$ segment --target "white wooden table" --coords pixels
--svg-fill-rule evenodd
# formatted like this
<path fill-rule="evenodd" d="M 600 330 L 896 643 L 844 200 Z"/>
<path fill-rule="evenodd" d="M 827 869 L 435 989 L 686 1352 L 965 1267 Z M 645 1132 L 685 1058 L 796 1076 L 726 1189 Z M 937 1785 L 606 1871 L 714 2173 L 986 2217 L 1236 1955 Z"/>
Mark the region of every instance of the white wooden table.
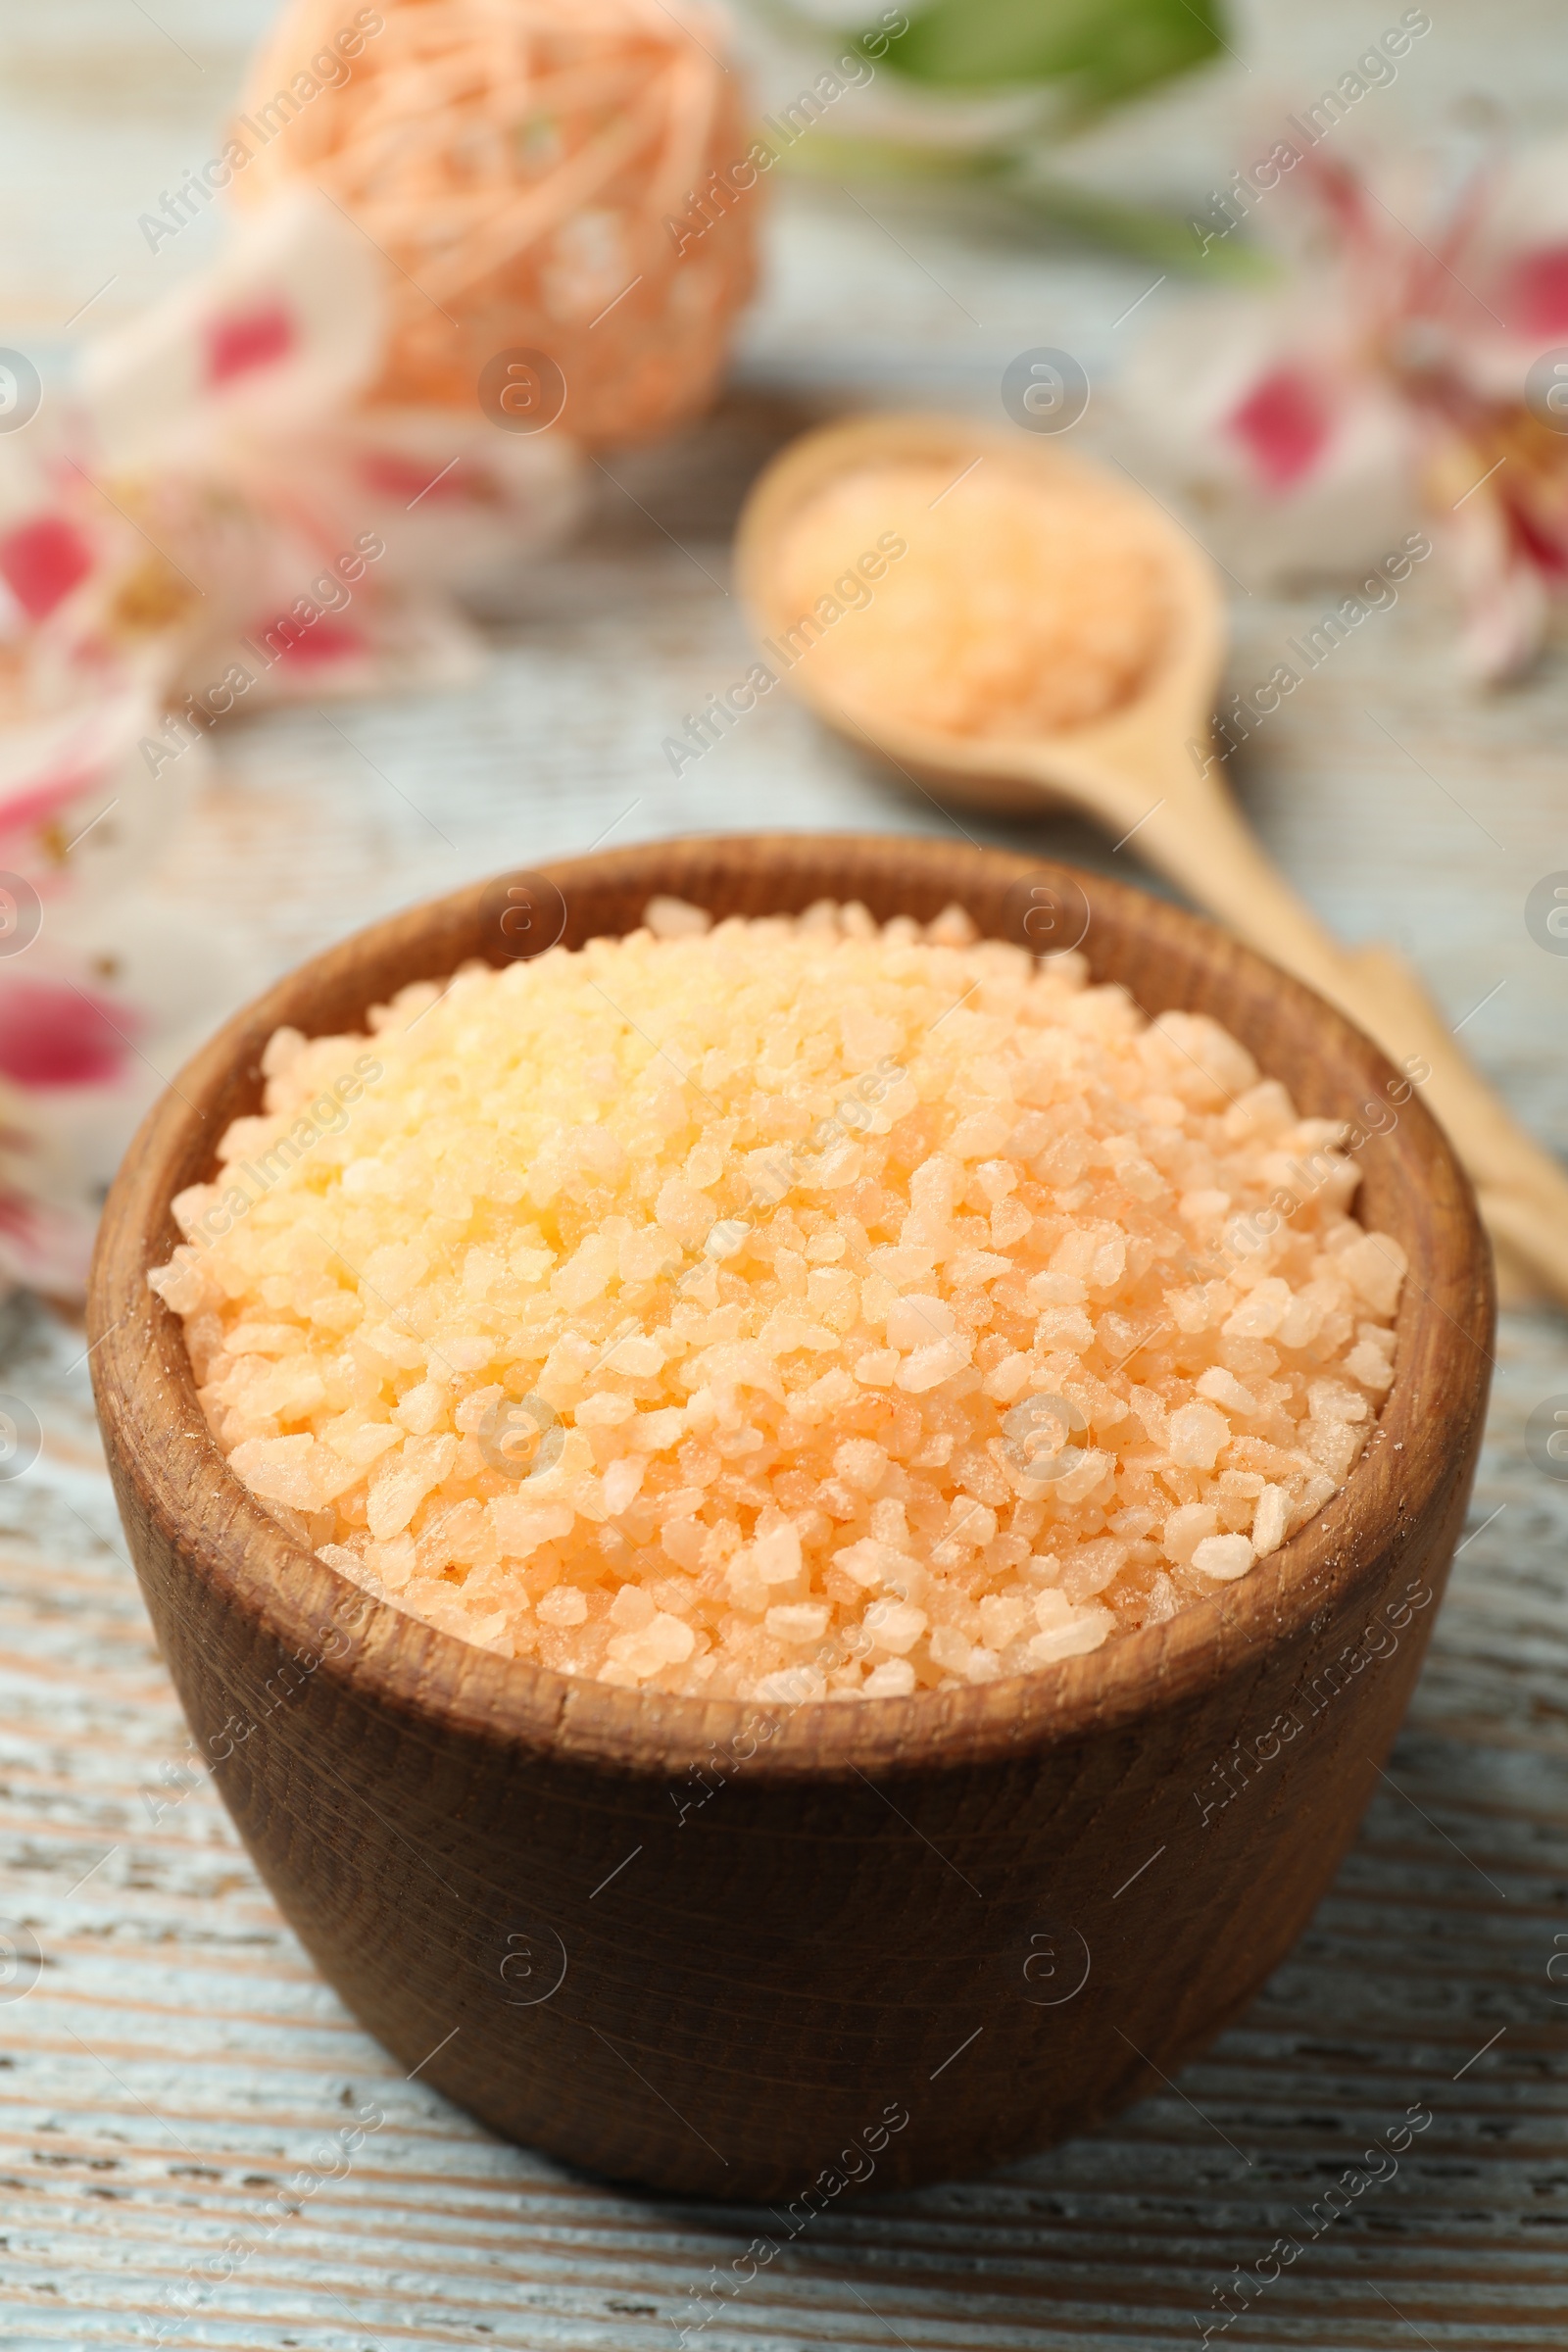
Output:
<path fill-rule="evenodd" d="M 26 1304 L 0 1318 L 0 1387 L 31 1396 L 47 1431 L 40 1464 L 0 1491 L 0 1912 L 41 1954 L 0 1996 L 0 2343 L 10 2348 L 168 2344 L 264 2352 L 466 2345 L 642 2352 L 672 2345 L 691 2292 L 753 2234 L 749 2216 L 614 2190 L 494 2140 L 390 2063 L 319 1982 L 259 1885 L 209 1784 L 180 1785 L 184 1733 L 127 1565 L 94 1439 L 79 1334 Z M 1568 1387 L 1568 1325 L 1545 1309 L 1507 1316 L 1477 1505 L 1412 1714 L 1356 1846 L 1306 1936 L 1248 2018 L 1165 2092 L 1086 2140 L 999 2176 L 834 2214 L 694 2342 L 716 2352 L 804 2352 L 809 2345 L 1133 2349 L 1198 2342 L 1238 2264 L 1252 2267 L 1372 2141 L 1420 2102 L 1434 2119 L 1398 2166 L 1233 2320 L 1229 2345 L 1544 2351 L 1568 2338 L 1568 1495 L 1529 1463 L 1521 1435 L 1532 1407 Z M 724 548 L 740 488 L 803 401 L 940 399 L 992 411 L 1004 360 L 1046 339 L 1110 366 L 1115 318 L 1153 272 L 1048 250 L 873 196 L 881 227 L 832 190 L 808 190 L 779 216 L 772 276 L 724 413 L 682 448 L 613 468 L 668 534 L 609 484 L 585 539 L 519 587 L 482 683 L 460 695 L 269 717 L 224 738 L 217 779 L 158 886 L 218 908 L 265 976 L 364 919 L 490 868 L 667 830 L 767 824 L 948 829 L 954 820 L 826 741 L 778 696 L 674 785 L 659 746 L 686 710 L 745 665 Z M 1239 782 L 1270 848 L 1344 934 L 1397 939 L 1457 1021 L 1475 1053 L 1541 1135 L 1568 1149 L 1567 965 L 1532 944 L 1521 911 L 1532 881 L 1568 861 L 1563 764 L 1568 679 L 1560 657 L 1505 702 L 1475 703 L 1454 684 L 1438 587 L 1427 581 L 1287 704 Z M 200 152 L 259 9 L 62 0 L 46 23 L 14 0 L 0 15 L 13 72 L 0 106 L 0 184 L 28 226 L 0 262 L 0 328 L 45 346 L 101 278 L 103 317 L 148 291 L 133 215 Z M 1441 21 L 1394 103 L 1415 112 L 1478 78 L 1561 112 L 1568 57 L 1546 9 L 1521 2 Z M 1223 110 L 1248 91 L 1240 68 L 1102 139 L 1096 168 L 1113 183 L 1193 182 L 1218 166 Z M 1338 0 L 1300 33 L 1262 19 L 1274 86 L 1313 88 L 1378 27 Z M 275 2224 L 266 2209 L 359 2102 L 373 2096 L 388 2118 L 353 2164 Z M 1312 610 L 1250 596 L 1235 612 L 1241 677 Z M 970 833 L 1110 862 L 1107 847 L 1072 825 L 1002 826 L 962 817 Z M 192 2304 L 186 2283 L 229 2239 L 250 2251 Z"/>

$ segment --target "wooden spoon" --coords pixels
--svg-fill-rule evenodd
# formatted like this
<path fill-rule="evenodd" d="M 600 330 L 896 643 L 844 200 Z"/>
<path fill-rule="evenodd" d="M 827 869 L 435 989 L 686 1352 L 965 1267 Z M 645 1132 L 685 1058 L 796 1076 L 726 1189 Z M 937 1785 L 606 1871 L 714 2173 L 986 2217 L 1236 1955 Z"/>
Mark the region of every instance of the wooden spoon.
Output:
<path fill-rule="evenodd" d="M 918 462 L 947 468 L 954 481 L 979 462 L 1033 479 L 1090 481 L 1124 513 L 1134 510 L 1168 570 L 1175 620 L 1168 648 L 1141 693 L 1102 720 L 1066 732 L 1015 740 L 956 736 L 913 721 L 899 710 L 835 701 L 808 649 L 789 663 L 788 680 L 825 720 L 950 795 L 1015 810 L 1049 800 L 1072 804 L 1121 839 L 1136 830 L 1138 851 L 1255 950 L 1306 982 L 1360 1024 L 1402 1068 L 1431 1072 L 1420 1084 L 1473 1179 L 1494 1243 L 1568 1303 L 1568 1175 L 1522 1128 L 1465 1055 L 1416 975 L 1393 950 L 1377 944 L 1350 951 L 1335 940 L 1270 861 L 1214 770 L 1202 766 L 1227 642 L 1223 602 L 1213 565 L 1164 510 L 1114 474 L 1044 441 L 990 432 L 960 418 L 891 413 L 859 417 L 807 434 L 778 456 L 756 483 L 738 526 L 737 563 L 742 591 L 760 635 L 777 648 L 802 617 L 787 607 L 781 541 L 800 509 L 838 474 L 876 464 Z"/>

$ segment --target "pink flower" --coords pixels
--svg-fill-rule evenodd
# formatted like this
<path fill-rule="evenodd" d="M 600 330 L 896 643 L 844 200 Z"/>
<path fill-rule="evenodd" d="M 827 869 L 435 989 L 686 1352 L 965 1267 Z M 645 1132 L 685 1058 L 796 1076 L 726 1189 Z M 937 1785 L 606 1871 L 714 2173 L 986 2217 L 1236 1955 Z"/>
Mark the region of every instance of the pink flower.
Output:
<path fill-rule="evenodd" d="M 119 1079 L 140 1021 L 134 1008 L 74 987 L 0 971 L 0 1076 L 27 1088 L 70 1088 L 110 1084 Z"/>
<path fill-rule="evenodd" d="M 34 515 L 0 536 L 0 574 L 28 622 L 42 621 L 92 571 L 94 556 L 86 535 L 72 518 L 56 512 Z"/>
<path fill-rule="evenodd" d="M 1335 430 L 1334 408 L 1325 386 L 1302 368 L 1282 365 L 1261 377 L 1224 421 L 1227 432 L 1247 450 L 1257 475 L 1275 493 L 1285 491 L 1302 477 L 1312 475 Z"/>
<path fill-rule="evenodd" d="M 270 699 L 451 684 L 478 667 L 482 645 L 456 599 L 564 529 L 578 511 L 585 464 L 564 435 L 505 433 L 477 409 L 407 411 L 364 404 L 384 369 L 390 315 L 386 264 L 371 241 L 314 189 L 294 187 L 243 219 L 213 266 L 85 353 L 74 401 L 50 406 L 27 434 L 0 435 L 0 646 L 7 688 L 0 736 L 0 1277 L 68 1292 L 81 1282 L 98 1199 L 143 1110 L 216 1018 L 243 995 L 249 975 L 197 920 L 134 895 L 202 776 L 207 730 Z"/>
<path fill-rule="evenodd" d="M 1493 680 L 1519 670 L 1539 648 L 1550 600 L 1568 580 L 1568 348 L 1553 378 L 1554 345 L 1568 342 L 1568 143 L 1482 156 L 1451 188 L 1438 158 L 1391 157 L 1360 170 L 1286 139 L 1272 153 L 1289 158 L 1275 185 L 1252 192 L 1251 224 L 1287 246 L 1293 264 L 1280 291 L 1197 301 L 1176 312 L 1148 338 L 1124 382 L 1129 415 L 1150 450 L 1201 503 L 1222 561 L 1264 580 L 1357 568 L 1378 559 L 1424 507 L 1465 607 L 1462 657 L 1473 674 Z"/>
<path fill-rule="evenodd" d="M 244 998 L 256 977 L 217 921 L 204 921 L 136 889 L 122 886 L 44 902 L 41 927 L 0 959 L 0 1294 L 13 1281 L 67 1296 L 79 1289 L 104 1190 L 138 1120 L 210 1028 L 216 1013 Z"/>

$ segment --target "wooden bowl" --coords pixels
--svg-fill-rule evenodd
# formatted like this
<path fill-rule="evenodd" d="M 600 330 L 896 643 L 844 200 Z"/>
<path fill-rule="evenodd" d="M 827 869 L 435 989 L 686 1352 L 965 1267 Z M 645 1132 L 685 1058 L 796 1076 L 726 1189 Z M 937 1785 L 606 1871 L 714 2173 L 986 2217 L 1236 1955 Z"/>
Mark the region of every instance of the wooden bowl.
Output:
<path fill-rule="evenodd" d="M 1415 1679 L 1470 1487 L 1491 1368 L 1491 1271 L 1469 1186 L 1442 1133 L 1371 1044 L 1308 991 L 1199 919 L 1123 885 L 943 840 L 780 834 L 663 843 L 568 861 L 413 908 L 315 958 L 220 1031 L 148 1116 L 104 1215 L 89 1306 L 98 1402 L 113 1478 L 149 1608 L 198 1743 L 265 1880 L 327 1979 L 395 2056 L 500 2132 L 599 2172 L 683 2191 L 774 2201 L 782 2238 L 850 2184 L 887 2186 L 988 2168 L 1053 2141 L 1158 2083 L 1246 2005 L 1302 1930 L 1353 1833 Z M 956 898 L 989 935 L 1025 937 L 1078 909 L 1095 976 L 1120 980 L 1144 1007 L 1209 1010 L 1290 1085 L 1303 1111 L 1382 1124 L 1362 1151 L 1364 1213 L 1409 1251 L 1396 1376 L 1377 1432 L 1342 1493 L 1275 1556 L 1171 1622 L 1035 1675 L 954 1691 L 785 1709 L 628 1691 L 497 1658 L 370 1599 L 293 1544 L 231 1473 L 203 1422 L 180 1326 L 146 1285 L 176 1240 L 170 1198 L 210 1171 L 226 1123 L 259 1107 L 261 1049 L 278 1024 L 336 1033 L 410 980 L 633 927 L 656 891 L 725 912 L 799 910 L 823 894 L 927 919 Z"/>

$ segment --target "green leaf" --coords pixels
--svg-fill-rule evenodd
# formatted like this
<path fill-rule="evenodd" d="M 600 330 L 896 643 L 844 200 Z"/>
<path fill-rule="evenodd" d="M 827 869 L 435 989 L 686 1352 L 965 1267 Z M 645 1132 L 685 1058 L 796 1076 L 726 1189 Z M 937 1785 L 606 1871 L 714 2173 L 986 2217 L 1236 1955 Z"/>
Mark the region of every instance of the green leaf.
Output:
<path fill-rule="evenodd" d="M 1267 285 L 1279 276 L 1278 265 L 1268 255 L 1242 241 L 1229 242 L 1216 238 L 1204 251 L 1195 240 L 1190 222 L 1162 212 L 1106 199 L 1059 180 L 1030 173 L 1012 178 L 1007 191 L 1014 199 L 1052 220 L 1104 246 L 1191 275 L 1248 285 Z"/>
<path fill-rule="evenodd" d="M 818 130 L 784 159 L 782 169 L 790 174 L 838 182 L 848 179 L 983 189 L 1016 211 L 1102 246 L 1197 278 L 1257 286 L 1275 283 L 1281 271 L 1274 258 L 1241 239 L 1213 239 L 1205 250 L 1194 236 L 1191 220 L 1168 213 L 1108 198 L 1049 173 L 1039 150 L 936 148 L 906 141 Z"/>
<path fill-rule="evenodd" d="M 1220 0 L 934 0 L 888 48 L 886 61 L 911 80 L 969 90 L 1054 80 L 1071 82 L 1077 103 L 1087 111 L 1104 107 L 1206 61 L 1223 45 Z"/>

